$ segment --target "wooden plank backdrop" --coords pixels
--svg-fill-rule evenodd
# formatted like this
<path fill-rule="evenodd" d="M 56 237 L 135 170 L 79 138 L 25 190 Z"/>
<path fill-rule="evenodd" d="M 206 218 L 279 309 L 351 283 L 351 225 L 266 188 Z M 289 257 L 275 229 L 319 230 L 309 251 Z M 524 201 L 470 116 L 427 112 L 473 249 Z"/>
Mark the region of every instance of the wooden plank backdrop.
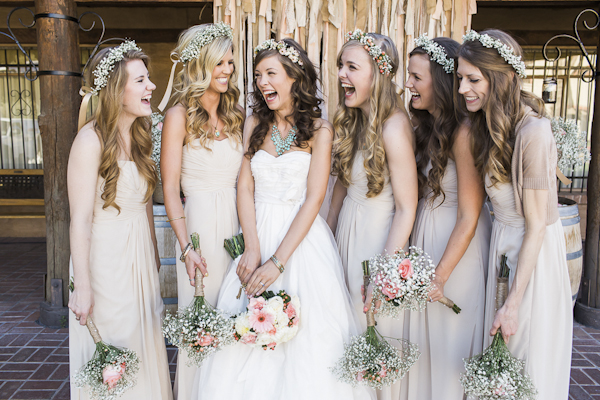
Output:
<path fill-rule="evenodd" d="M 413 39 L 426 32 L 430 37 L 447 36 L 461 42 L 463 33 L 470 29 L 472 15 L 477 12 L 476 0 L 214 0 L 213 5 L 214 22 L 228 22 L 234 30 L 235 56 L 236 65 L 245 65 L 245 70 L 238 73 L 238 86 L 245 89 L 239 103 L 244 104 L 248 92 L 252 90 L 252 65 L 253 49 L 261 42 L 272 37 L 278 40 L 286 37 L 295 39 L 306 49 L 309 57 L 320 70 L 324 103 L 323 109 L 325 118 L 332 119 L 337 103 L 337 54 L 344 42 L 345 33 L 356 28 L 390 36 L 395 42 L 400 54 L 400 64 L 395 82 L 403 88 L 408 54 L 414 48 Z"/>

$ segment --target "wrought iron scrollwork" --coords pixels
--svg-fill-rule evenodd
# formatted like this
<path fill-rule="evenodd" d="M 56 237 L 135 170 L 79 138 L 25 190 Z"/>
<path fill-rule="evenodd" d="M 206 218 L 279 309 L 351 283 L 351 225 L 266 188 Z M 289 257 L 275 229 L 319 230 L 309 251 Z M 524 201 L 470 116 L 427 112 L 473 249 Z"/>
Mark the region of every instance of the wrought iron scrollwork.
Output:
<path fill-rule="evenodd" d="M 582 16 L 587 13 L 592 13 L 595 17 L 595 22 L 593 26 L 590 26 L 586 20 L 583 20 L 583 24 L 587 30 L 595 30 L 600 24 L 600 16 L 594 9 L 585 9 L 579 13 L 574 22 L 573 30 L 575 35 L 565 34 L 558 34 L 549 39 L 543 46 L 543 57 L 550 62 L 555 62 L 561 57 L 561 51 L 559 47 L 555 46 L 557 55 L 554 59 L 547 56 L 547 46 L 554 40 L 558 38 L 565 38 L 570 39 L 576 42 L 585 58 L 590 68 L 582 73 L 581 79 L 586 82 L 591 82 L 596 78 L 597 72 L 585 47 L 581 39 L 578 29 L 579 22 Z M 592 72 L 590 77 L 585 76 L 588 72 Z"/>
<path fill-rule="evenodd" d="M 27 72 L 23 75 L 30 81 L 37 80 L 37 66 L 33 62 L 31 58 L 19 42 L 11 28 L 11 24 L 10 23 L 12 15 L 16 12 L 20 10 L 27 10 L 31 14 L 32 20 L 31 24 L 25 24 L 21 18 L 19 18 L 19 22 L 26 28 L 32 28 L 35 24 L 36 20 L 33 11 L 25 7 L 18 7 L 10 11 L 7 17 L 7 25 L 9 33 L 10 34 L 0 31 L 0 34 L 10 39 L 16 43 L 20 51 L 26 56 L 29 61 L 29 64 L 27 68 Z M 34 73 L 35 68 L 36 72 Z"/>
<path fill-rule="evenodd" d="M 23 116 L 30 116 L 32 113 L 32 107 L 30 103 L 25 99 L 28 98 L 31 102 L 31 92 L 28 90 L 21 90 L 23 91 L 15 90 L 11 90 L 10 96 L 15 98 L 14 102 L 10 106 L 10 110 L 13 115 L 18 117 Z"/>

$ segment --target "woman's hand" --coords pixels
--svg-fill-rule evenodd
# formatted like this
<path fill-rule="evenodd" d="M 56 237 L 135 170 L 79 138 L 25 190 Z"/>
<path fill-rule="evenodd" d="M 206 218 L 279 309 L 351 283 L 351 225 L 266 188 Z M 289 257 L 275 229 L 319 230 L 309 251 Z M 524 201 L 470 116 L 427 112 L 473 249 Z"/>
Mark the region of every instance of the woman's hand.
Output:
<path fill-rule="evenodd" d="M 260 251 L 246 248 L 238 264 L 236 272 L 239 278 L 242 285 L 247 285 L 252 275 L 260 264 L 261 260 Z"/>
<path fill-rule="evenodd" d="M 515 335 L 518 329 L 518 324 L 519 308 L 512 306 L 509 304 L 505 303 L 505 305 L 497 311 L 490 334 L 492 337 L 497 333 L 498 329 L 501 329 L 502 336 L 505 342 L 508 344 L 510 336 Z"/>
<path fill-rule="evenodd" d="M 206 260 L 193 250 L 190 250 L 187 255 L 185 259 L 186 270 L 189 277 L 190 285 L 195 287 L 195 277 L 196 269 L 200 269 L 203 276 L 208 276 Z"/>
<path fill-rule="evenodd" d="M 381 305 L 381 300 L 377 300 L 373 303 L 373 291 L 374 285 L 368 285 L 367 293 L 365 295 L 364 289 L 364 285 L 361 285 L 361 290 L 362 298 L 364 305 L 363 312 L 365 313 L 371 309 L 371 306 L 373 306 L 373 313 L 376 314 Z"/>
<path fill-rule="evenodd" d="M 279 269 L 270 259 L 264 264 L 256 269 L 250 278 L 246 287 L 246 293 L 250 296 L 260 296 L 281 274 Z"/>
<path fill-rule="evenodd" d="M 435 302 L 440 300 L 440 299 L 444 297 L 444 287 L 446 280 L 445 280 L 438 274 L 436 274 L 432 281 L 432 288 L 429 293 L 429 298 L 431 302 Z"/>
<path fill-rule="evenodd" d="M 71 311 L 76 315 L 76 319 L 78 320 L 80 325 L 86 325 L 87 319 L 92 313 L 94 304 L 93 293 L 91 287 L 82 287 L 81 285 L 77 285 L 71 295 L 69 299 L 68 306 Z"/>

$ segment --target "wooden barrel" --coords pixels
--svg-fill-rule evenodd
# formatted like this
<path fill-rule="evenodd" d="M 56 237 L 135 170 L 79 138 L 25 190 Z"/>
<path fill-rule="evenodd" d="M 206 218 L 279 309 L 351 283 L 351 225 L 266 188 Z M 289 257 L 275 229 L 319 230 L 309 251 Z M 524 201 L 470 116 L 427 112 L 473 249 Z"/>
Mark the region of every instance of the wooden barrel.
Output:
<path fill-rule="evenodd" d="M 559 205 L 558 209 L 565 237 L 567 256 L 567 262 L 571 286 L 572 299 L 573 307 L 577 298 L 582 274 L 583 260 L 583 254 L 580 224 L 580 218 L 578 210 L 578 206 L 576 202 L 567 198 L 559 197 Z"/>
<path fill-rule="evenodd" d="M 154 223 L 161 266 L 159 274 L 161 289 L 161 294 L 167 310 L 172 311 L 177 311 L 177 294 L 176 257 L 175 251 L 177 242 L 176 237 L 171 227 L 171 223 L 166 221 L 168 219 L 164 205 L 153 205 Z"/>

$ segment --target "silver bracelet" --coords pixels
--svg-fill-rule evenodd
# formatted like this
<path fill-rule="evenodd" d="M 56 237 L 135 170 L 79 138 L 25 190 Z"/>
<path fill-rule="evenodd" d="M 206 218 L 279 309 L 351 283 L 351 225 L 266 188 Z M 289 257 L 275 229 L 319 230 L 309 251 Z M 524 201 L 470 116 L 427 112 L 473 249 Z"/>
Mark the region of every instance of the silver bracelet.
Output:
<path fill-rule="evenodd" d="M 185 262 L 186 257 L 189 252 L 192 248 L 192 244 L 190 243 L 189 242 L 183 250 L 182 251 L 182 255 L 181 253 L 180 260 L 181 262 Z"/>

